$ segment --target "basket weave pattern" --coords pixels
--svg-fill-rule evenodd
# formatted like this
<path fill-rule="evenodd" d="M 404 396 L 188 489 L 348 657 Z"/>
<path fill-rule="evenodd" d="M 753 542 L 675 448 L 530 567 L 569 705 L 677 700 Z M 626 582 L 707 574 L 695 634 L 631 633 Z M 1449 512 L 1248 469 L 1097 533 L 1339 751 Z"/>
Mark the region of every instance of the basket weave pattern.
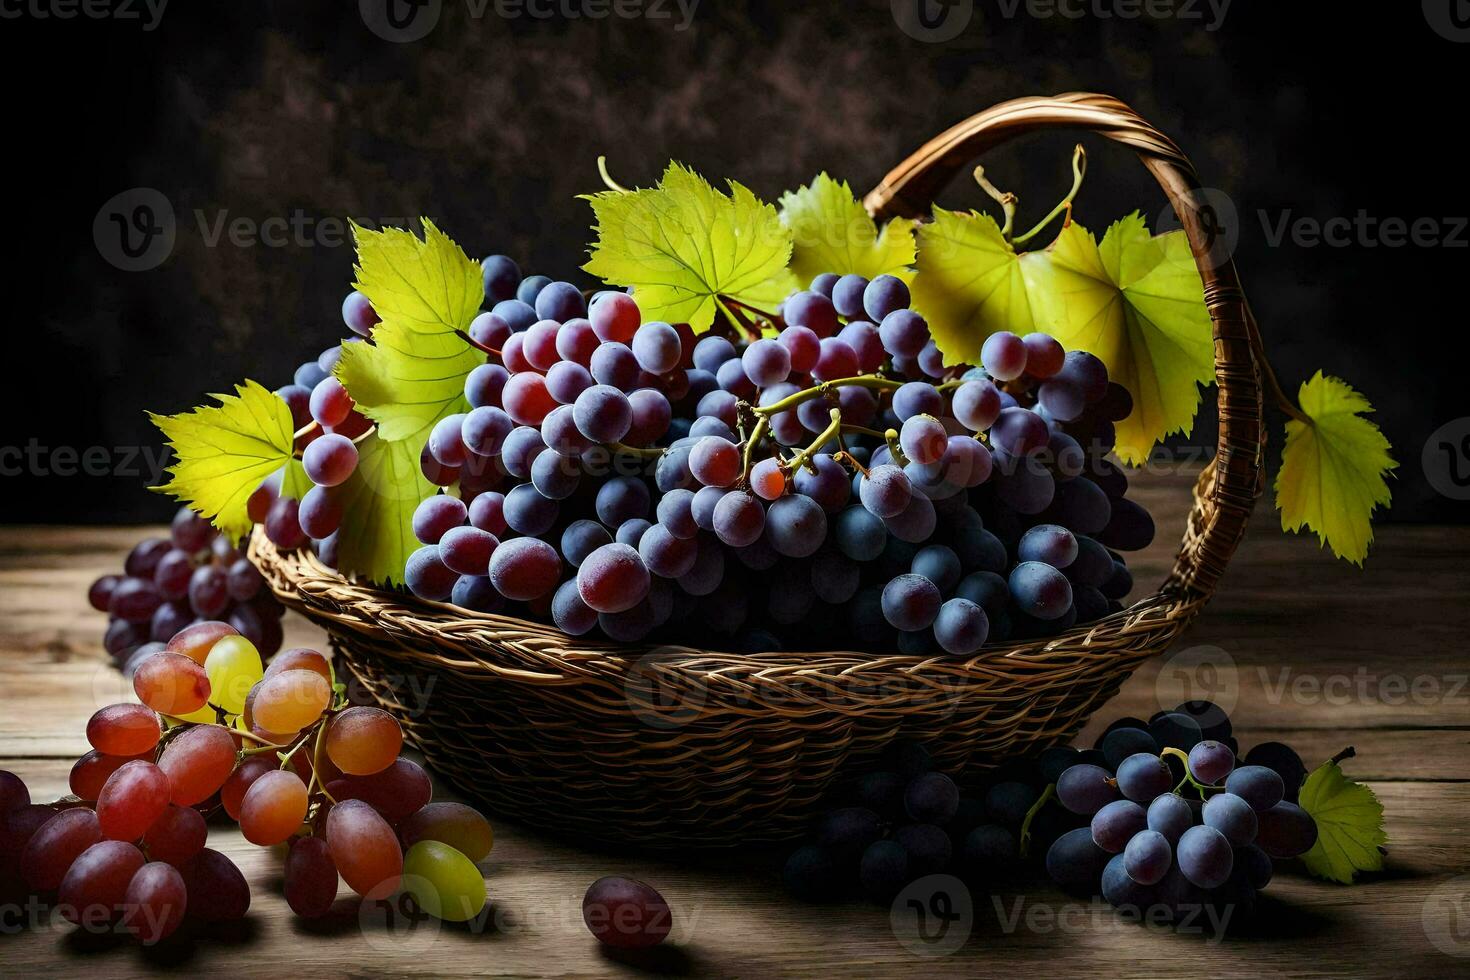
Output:
<path fill-rule="evenodd" d="M 1165 650 L 1205 604 L 1238 543 L 1262 483 L 1263 432 L 1257 332 L 1231 264 L 1201 268 L 1215 335 L 1221 430 L 1215 458 L 1202 474 L 1174 570 L 1159 592 L 1108 618 L 1050 639 L 984 650 L 969 658 L 928 658 L 855 652 L 730 654 L 678 647 L 619 646 L 565 636 L 553 626 L 504 616 L 478 614 L 345 580 L 306 551 L 282 555 L 256 530 L 249 551 L 278 597 L 330 631 L 339 662 L 400 721 L 438 775 L 496 812 L 543 828 L 625 844 L 692 846 L 788 839 L 801 834 L 840 771 L 899 737 L 925 742 L 945 772 L 972 772 L 1071 737 L 1142 661 Z M 1199 256 L 1208 256 L 1207 238 L 1191 201 L 1199 182 L 1180 150 L 1121 103 L 1103 95 L 1076 94 L 1011 101 L 973 117 L 932 140 L 887 176 L 864 202 L 877 217 L 924 213 L 938 188 L 984 150 L 1029 131 L 1057 127 L 1093 130 L 1135 148 L 1174 206 Z"/>

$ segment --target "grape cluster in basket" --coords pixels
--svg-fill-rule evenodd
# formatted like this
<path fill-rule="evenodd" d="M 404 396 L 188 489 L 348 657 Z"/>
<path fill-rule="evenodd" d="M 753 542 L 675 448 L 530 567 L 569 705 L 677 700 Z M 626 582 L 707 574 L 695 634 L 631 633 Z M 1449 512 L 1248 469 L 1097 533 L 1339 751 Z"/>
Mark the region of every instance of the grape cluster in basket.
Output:
<path fill-rule="evenodd" d="M 281 618 L 285 609 L 264 586 L 263 577 L 234 543 L 186 506 L 176 513 L 167 538 L 149 537 L 135 545 L 126 558 L 122 575 L 106 574 L 92 583 L 87 596 L 92 607 L 110 616 L 102 644 L 128 676 L 139 662 L 160 650 L 174 635 L 193 623 L 210 620 L 227 622 L 256 646 L 265 658 L 274 655 L 282 644 Z"/>
<path fill-rule="evenodd" d="M 415 595 L 472 609 L 548 619 L 570 636 L 597 632 L 616 641 L 683 640 L 744 651 L 828 647 L 835 641 L 918 654 L 969 655 L 988 642 L 1048 636 L 1119 610 L 1133 582 L 1119 551 L 1144 548 L 1154 536 L 1148 512 L 1126 497 L 1127 478 L 1110 460 L 1115 423 L 1133 409 L 1131 397 L 1090 353 L 1066 351 L 1048 335 L 998 333 L 985 342 L 980 366 L 947 366 L 900 278 L 822 275 L 757 324 L 736 306 L 710 334 L 697 339 L 686 325 L 644 321 L 635 296 L 606 290 L 587 299 L 574 285 L 522 274 L 504 255 L 483 262 L 488 309 L 467 326 L 466 338 L 487 356 L 465 381 L 466 410 L 434 425 L 421 452 L 422 473 L 444 490 L 421 502 L 412 522 L 422 547 L 408 558 L 403 577 Z M 302 463 L 315 485 L 298 504 L 263 485 L 256 508 L 273 543 L 291 549 L 311 538 L 329 561 L 344 508 L 337 489 L 356 465 L 351 430 L 356 411 L 339 383 L 306 367 L 288 402 L 304 404 L 319 431 L 305 446 Z M 348 326 L 370 337 L 375 314 L 356 292 L 343 305 Z"/>
<path fill-rule="evenodd" d="M 1307 772 L 1298 754 L 1279 742 L 1260 743 L 1240 760 L 1228 716 L 1210 701 L 1190 701 L 1148 719 L 1120 718 L 1087 750 L 1059 745 L 1032 757 L 1002 761 L 976 786 L 962 788 L 949 776 L 935 771 L 927 750 L 910 742 L 892 746 L 873 769 L 850 780 L 814 827 L 813 838 L 790 854 L 782 873 L 788 892 L 810 902 L 860 895 L 885 904 L 914 880 L 949 872 L 987 890 L 1012 882 L 1031 860 L 1044 856 L 1044 869 L 1053 881 L 1075 894 L 1100 894 L 1122 912 L 1180 920 L 1210 906 L 1248 913 L 1273 874 L 1273 861 L 1305 854 L 1317 840 L 1316 822 L 1296 801 Z"/>
<path fill-rule="evenodd" d="M 261 846 L 285 845 L 284 896 L 294 912 L 303 917 L 323 916 L 334 904 L 340 879 L 364 899 L 382 899 L 403 888 L 426 913 L 448 920 L 472 919 L 485 906 L 485 879 L 475 864 L 491 850 L 493 834 L 482 814 L 460 803 L 432 802 L 429 777 L 417 764 L 398 756 L 404 736 L 396 720 L 379 708 L 345 705 L 328 660 L 313 649 L 287 649 L 264 667 L 255 644 L 224 622 L 204 622 L 187 627 L 137 665 L 132 678 L 140 703 L 117 703 L 97 710 L 86 726 L 91 749 L 69 774 L 73 796 L 51 805 L 33 804 L 22 780 L 0 771 L 0 884 L 52 900 L 59 914 L 80 926 L 124 931 L 147 943 L 160 942 L 189 918 L 209 922 L 239 919 L 250 908 L 250 886 L 229 857 L 206 847 L 206 818 L 220 811 L 237 821 L 246 840 Z"/>

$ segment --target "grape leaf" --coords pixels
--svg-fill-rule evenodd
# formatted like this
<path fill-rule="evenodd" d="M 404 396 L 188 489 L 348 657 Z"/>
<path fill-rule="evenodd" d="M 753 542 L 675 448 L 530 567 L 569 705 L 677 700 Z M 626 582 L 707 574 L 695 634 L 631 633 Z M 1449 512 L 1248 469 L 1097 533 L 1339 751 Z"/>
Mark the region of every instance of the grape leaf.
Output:
<path fill-rule="evenodd" d="M 419 439 L 440 419 L 468 408 L 463 392 L 464 378 L 486 358 L 454 332 L 467 329 L 484 299 L 480 266 L 427 219 L 423 219 L 424 237 L 421 242 L 411 231 L 391 228 L 377 232 L 354 225 L 353 230 L 358 253 L 354 286 L 366 295 L 382 321 L 374 327 L 373 344 L 346 343 L 335 373 L 362 412 L 377 423 L 379 436 L 388 441 Z"/>
<path fill-rule="evenodd" d="M 1301 409 L 1313 421 L 1310 425 L 1295 420 L 1287 421 L 1282 464 L 1274 483 L 1284 531 L 1299 532 L 1304 525 L 1317 532 L 1320 544 L 1329 545 L 1337 556 L 1362 566 L 1372 539 L 1371 515 L 1376 507 L 1389 505 L 1392 496 L 1384 476 L 1399 465 L 1390 456 L 1390 445 L 1377 426 L 1362 415 L 1374 411 L 1370 403 L 1347 383 L 1319 372 L 1300 387 L 1298 399 Z"/>
<path fill-rule="evenodd" d="M 1082 225 L 1069 223 L 1045 254 L 1047 260 L 1026 266 L 1028 284 L 1037 313 L 1036 328 L 1048 331 L 1067 348 L 1090 351 L 1104 362 L 1112 379 L 1130 391 L 1135 405 L 1132 415 L 1116 424 L 1118 456 L 1131 466 L 1143 463 L 1156 442 L 1170 433 L 1191 431 L 1200 397 L 1199 385 L 1214 381 L 1214 343 L 1200 275 L 1183 231 L 1151 236 L 1142 217 L 1136 213 L 1111 226 L 1100 245 Z"/>
<path fill-rule="evenodd" d="M 338 535 L 338 570 L 381 584 L 402 583 L 406 558 L 420 546 L 413 532 L 412 516 L 420 501 L 436 492 L 436 487 L 423 476 L 420 466 L 421 445 L 416 441 L 400 440 L 388 441 L 373 433 L 359 444 L 359 466 L 340 489 L 344 517 Z"/>
<path fill-rule="evenodd" d="M 923 314 L 946 365 L 979 364 L 982 344 L 992 334 L 1003 330 L 1025 335 L 1034 329 L 1032 300 L 1028 286 L 1028 267 L 1046 261 L 1040 253 L 1018 255 L 993 217 L 981 212 L 950 212 L 935 206 L 933 222 L 918 227 L 917 269 L 912 288 L 914 309 Z"/>
<path fill-rule="evenodd" d="M 687 167 L 671 162 L 657 188 L 604 192 L 586 196 L 594 211 L 598 237 L 584 270 L 610 283 L 633 288 L 645 319 L 688 323 L 697 333 L 709 327 L 721 305 L 719 297 L 726 296 L 756 305 L 794 290 L 795 279 L 786 267 L 792 251 L 791 235 L 772 206 L 763 203 L 741 184 L 730 180 L 730 195 L 726 197 Z"/>
<path fill-rule="evenodd" d="M 252 380 L 237 386 L 235 394 L 212 394 L 220 405 L 199 407 L 172 417 L 149 413 L 150 420 L 160 429 L 178 458 L 168 469 L 170 482 L 151 489 L 172 495 L 212 521 L 220 531 L 237 540 L 252 528 L 246 509 L 248 498 L 268 476 L 287 466 L 286 477 L 301 466 L 293 458 L 294 431 L 290 409 L 281 398 Z"/>
<path fill-rule="evenodd" d="M 1316 769 L 1307 778 L 1300 792 L 1299 803 L 1316 821 L 1319 835 L 1316 844 L 1302 857 L 1308 870 L 1319 877 L 1347 884 L 1352 882 L 1358 871 L 1380 871 L 1383 866 L 1382 846 L 1388 840 L 1383 825 L 1383 806 L 1371 789 L 1346 777 L 1337 762 L 1329 761 Z"/>
<path fill-rule="evenodd" d="M 823 172 L 807 186 L 785 193 L 781 199 L 781 219 L 791 231 L 793 242 L 790 268 L 799 284 L 807 284 L 820 273 L 858 274 L 870 279 L 889 273 L 907 281 L 912 281 L 916 250 L 913 232 L 915 221 L 904 218 L 893 218 L 880 230 L 845 181 L 838 181 Z"/>

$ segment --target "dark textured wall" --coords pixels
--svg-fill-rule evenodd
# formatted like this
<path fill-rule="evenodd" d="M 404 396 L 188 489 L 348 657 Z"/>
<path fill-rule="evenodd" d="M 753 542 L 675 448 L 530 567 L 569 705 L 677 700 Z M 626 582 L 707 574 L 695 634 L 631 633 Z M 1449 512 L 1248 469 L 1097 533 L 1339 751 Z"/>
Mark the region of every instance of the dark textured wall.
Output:
<path fill-rule="evenodd" d="M 1207 3 L 1179 0 L 1170 18 L 1123 18 L 1131 0 L 1072 2 L 1081 17 L 1042 16 L 1052 4 L 979 0 L 964 32 L 939 44 L 906 35 L 888 2 L 699 2 L 686 30 L 674 2 L 619 0 L 646 17 L 531 17 L 521 5 L 442 0 L 434 29 L 413 43 L 386 42 L 367 27 L 358 5 L 281 2 L 168 6 L 151 31 L 135 19 L 43 16 L 49 0 L 29 0 L 2 21 L 13 219 L 5 248 L 13 357 L 6 383 L 3 447 L 34 447 L 18 469 L 7 455 L 5 521 L 144 520 L 167 514 L 168 504 L 143 490 L 149 466 L 127 447 L 157 448 L 142 410 L 179 411 L 246 375 L 273 386 L 342 332 L 337 310 L 350 273 L 351 249 L 336 236 L 345 215 L 378 223 L 429 214 L 472 252 L 508 251 L 531 270 L 569 277 L 583 260 L 591 211 L 573 195 L 598 188 L 595 157 L 603 152 L 624 183 L 649 183 L 672 156 L 713 177 L 736 176 L 769 199 L 825 168 L 864 190 L 923 140 L 971 112 L 1016 95 L 1090 89 L 1117 94 L 1179 140 L 1208 182 L 1227 193 L 1240 214 L 1237 258 L 1282 379 L 1292 388 L 1319 367 L 1351 379 L 1375 402 L 1402 463 L 1394 519 L 1462 519 L 1465 507 L 1432 489 L 1419 460 L 1430 432 L 1467 412 L 1461 299 L 1470 235 L 1452 218 L 1467 214 L 1459 105 L 1470 48 L 1438 34 L 1418 3 L 1381 4 L 1370 17 L 1321 5 L 1236 0 L 1218 25 Z M 123 272 L 98 251 L 92 221 L 109 197 L 138 186 L 158 191 L 177 215 L 171 254 L 150 271 Z M 1097 227 L 1137 206 L 1153 216 L 1163 202 L 1133 159 L 1098 142 L 1078 216 Z M 1452 244 L 1385 247 L 1361 224 L 1341 247 L 1270 242 L 1278 221 L 1358 216 L 1431 220 Z M 991 175 L 1023 196 L 1024 215 L 1041 215 L 1065 188 L 1068 139 L 1041 137 L 995 155 Z M 98 475 L 65 476 L 65 446 L 87 451 Z M 537 10 L 596 11 L 596 0 L 541 0 Z M 258 241 L 270 219 L 297 223 L 282 240 Z M 980 204 L 973 186 L 953 186 L 945 204 Z"/>

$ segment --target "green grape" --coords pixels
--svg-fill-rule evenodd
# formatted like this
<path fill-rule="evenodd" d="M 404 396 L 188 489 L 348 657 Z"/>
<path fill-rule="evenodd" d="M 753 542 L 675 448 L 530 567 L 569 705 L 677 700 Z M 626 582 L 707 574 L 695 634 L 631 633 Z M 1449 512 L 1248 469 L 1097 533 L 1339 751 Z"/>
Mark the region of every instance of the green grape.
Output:
<path fill-rule="evenodd" d="M 431 840 L 422 840 L 410 847 L 404 858 L 402 886 L 426 912 L 444 921 L 466 921 L 476 916 L 486 904 L 486 888 L 482 873 L 464 854 L 444 843 Z"/>
<path fill-rule="evenodd" d="M 262 662 L 256 647 L 244 636 L 226 636 L 217 641 L 207 656 L 204 667 L 211 687 L 211 701 L 232 715 L 239 715 L 243 710 L 245 700 L 252 686 L 263 678 Z M 189 717 L 184 720 L 215 720 L 211 710 L 209 719 L 196 719 Z"/>

